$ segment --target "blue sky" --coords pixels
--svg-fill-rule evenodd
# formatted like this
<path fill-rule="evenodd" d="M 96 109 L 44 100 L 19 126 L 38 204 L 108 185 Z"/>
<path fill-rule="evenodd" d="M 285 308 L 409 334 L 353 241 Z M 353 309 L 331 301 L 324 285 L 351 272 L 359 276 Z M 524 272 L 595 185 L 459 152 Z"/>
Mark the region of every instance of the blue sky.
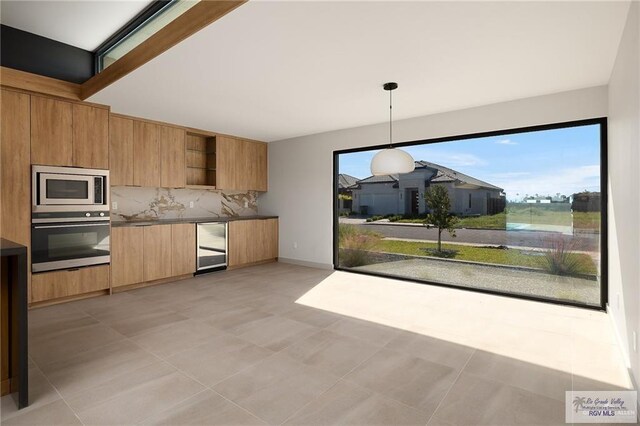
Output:
<path fill-rule="evenodd" d="M 568 195 L 585 190 L 600 191 L 600 129 L 599 125 L 584 126 L 515 134 L 493 137 L 469 139 L 433 144 L 420 145 L 402 148 L 411 154 L 415 160 L 424 160 L 445 166 L 498 186 L 504 188 L 509 200 L 520 200 L 527 194 L 552 195 L 559 193 Z M 360 178 L 370 176 L 369 164 L 377 150 L 340 155 L 339 162 L 340 173 L 344 173 Z"/>

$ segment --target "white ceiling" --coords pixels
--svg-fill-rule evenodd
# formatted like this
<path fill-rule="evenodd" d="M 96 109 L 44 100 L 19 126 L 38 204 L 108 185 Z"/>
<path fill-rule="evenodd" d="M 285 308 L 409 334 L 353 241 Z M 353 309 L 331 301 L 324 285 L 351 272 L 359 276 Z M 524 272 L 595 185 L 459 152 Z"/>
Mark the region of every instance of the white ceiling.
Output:
<path fill-rule="evenodd" d="M 630 2 L 268 2 L 252 0 L 89 99 L 109 105 L 116 112 L 268 141 L 386 121 L 388 116 L 388 95 L 380 86 L 385 81 L 398 81 L 399 89 L 394 92 L 394 117 L 400 119 L 608 83 Z"/>
<path fill-rule="evenodd" d="M 73 1 L 2 0 L 0 4 L 0 20 L 2 24 L 81 48 L 86 50 L 93 51 L 102 43 L 133 18 L 149 4 L 152 0 L 109 0 L 97 1 L 91 0 Z"/>

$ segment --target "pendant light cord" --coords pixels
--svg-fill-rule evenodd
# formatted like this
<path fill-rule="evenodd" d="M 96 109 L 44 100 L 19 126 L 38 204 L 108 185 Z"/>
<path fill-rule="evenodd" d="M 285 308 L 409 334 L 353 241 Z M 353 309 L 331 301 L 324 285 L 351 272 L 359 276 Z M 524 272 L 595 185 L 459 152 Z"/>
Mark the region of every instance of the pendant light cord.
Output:
<path fill-rule="evenodd" d="M 390 98 L 390 123 L 389 130 L 390 134 L 389 145 L 390 150 L 392 147 L 392 94 L 393 90 L 389 90 Z"/>

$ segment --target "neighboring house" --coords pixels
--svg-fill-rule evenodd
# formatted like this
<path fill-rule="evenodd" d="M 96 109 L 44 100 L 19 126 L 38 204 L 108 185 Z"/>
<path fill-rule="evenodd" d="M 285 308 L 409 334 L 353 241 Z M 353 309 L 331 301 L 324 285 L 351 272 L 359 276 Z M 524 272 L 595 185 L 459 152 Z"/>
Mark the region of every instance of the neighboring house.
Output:
<path fill-rule="evenodd" d="M 425 190 L 432 185 L 442 185 L 448 190 L 452 205 L 451 212 L 458 215 L 482 215 L 499 213 L 504 210 L 505 204 L 503 189 L 488 183 L 443 166 L 425 161 L 415 161 L 415 171 L 406 174 L 382 176 L 372 176 L 358 181 L 351 188 L 353 196 L 353 210 L 359 213 L 377 215 L 396 214 L 419 215 L 428 211 L 424 197 Z"/>
<path fill-rule="evenodd" d="M 590 192 L 586 192 L 576 193 L 572 195 L 573 201 L 571 207 L 573 211 L 582 212 L 599 212 L 601 209 L 601 192 Z"/>
<path fill-rule="evenodd" d="M 358 180 L 358 178 L 345 174 L 339 174 L 338 176 L 339 208 L 339 212 L 352 212 L 352 191 L 350 188 L 355 185 Z"/>

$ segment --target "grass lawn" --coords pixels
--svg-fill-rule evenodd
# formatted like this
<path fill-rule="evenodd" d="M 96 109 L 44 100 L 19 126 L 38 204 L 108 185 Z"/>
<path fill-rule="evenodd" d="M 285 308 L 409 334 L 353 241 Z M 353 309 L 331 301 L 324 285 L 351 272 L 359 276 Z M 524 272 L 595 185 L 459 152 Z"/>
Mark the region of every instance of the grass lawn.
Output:
<path fill-rule="evenodd" d="M 442 243 L 442 248 L 446 250 L 457 250 L 457 254 L 454 258 L 458 260 L 463 260 L 514 266 L 521 266 L 537 268 L 544 268 L 545 260 L 545 256 L 541 256 L 525 254 L 522 250 L 512 249 L 505 250 L 454 244 L 446 244 Z M 413 242 L 390 240 L 380 240 L 376 245 L 374 251 L 380 251 L 392 253 L 422 256 L 429 255 L 423 249 L 427 248 L 434 249 L 438 246 L 434 243 Z M 591 257 L 585 254 L 572 254 L 581 258 L 581 268 L 580 273 L 593 275 L 597 273 L 596 267 Z"/>

